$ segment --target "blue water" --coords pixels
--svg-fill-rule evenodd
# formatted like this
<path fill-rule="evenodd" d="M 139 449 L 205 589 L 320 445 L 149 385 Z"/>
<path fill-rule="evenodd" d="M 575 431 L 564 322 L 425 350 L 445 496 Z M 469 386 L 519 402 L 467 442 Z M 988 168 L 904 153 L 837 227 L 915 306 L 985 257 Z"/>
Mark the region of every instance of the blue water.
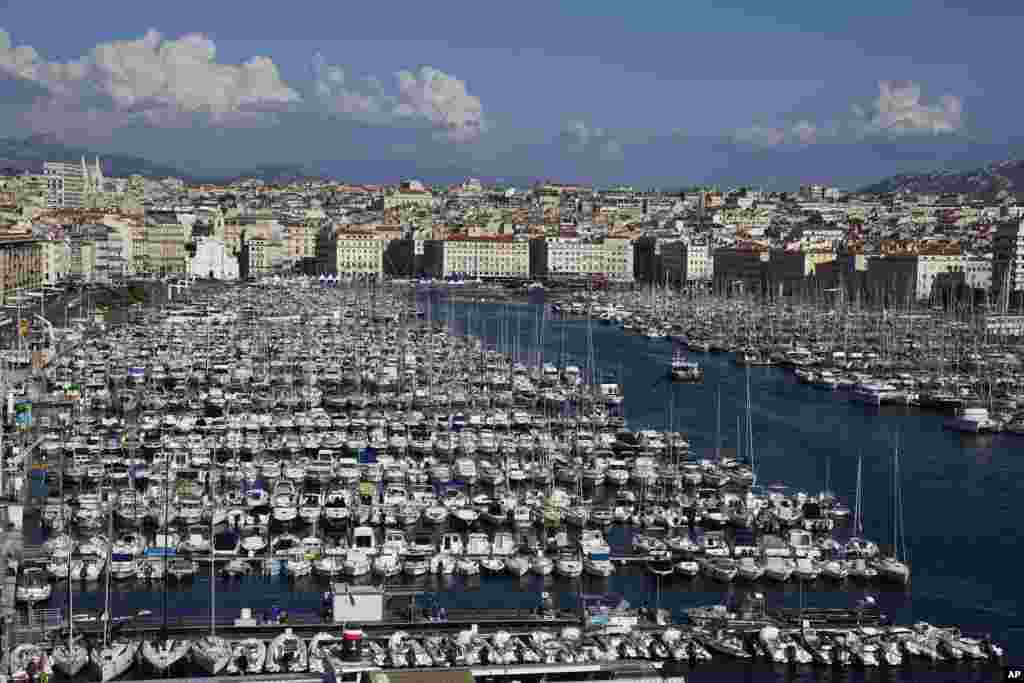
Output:
<path fill-rule="evenodd" d="M 815 606 L 849 606 L 868 592 L 899 623 L 959 624 L 967 633 L 989 633 L 1006 647 L 1011 663 L 1024 662 L 1017 576 L 1018 525 L 1024 506 L 1018 483 L 1024 473 L 1024 439 L 1008 435 L 969 437 L 942 430 L 942 415 L 909 409 L 874 409 L 846 401 L 843 396 L 796 383 L 789 372 L 773 368 L 749 369 L 752 420 L 759 481 L 766 484 L 778 481 L 813 494 L 823 488 L 829 470 L 831 488 L 853 506 L 858 456 L 863 458 L 864 535 L 886 545 L 891 542 L 891 461 L 896 438 L 900 442 L 906 534 L 914 580 L 907 589 L 851 584 L 839 588 L 820 582 L 804 587 L 803 602 Z M 703 384 L 674 385 L 663 380 L 672 352 L 671 344 L 625 333 L 615 327 L 592 324 L 594 358 L 600 374 L 615 375 L 624 385 L 629 426 L 666 428 L 671 411 L 675 428 L 687 433 L 697 454 L 712 455 L 716 432 L 716 392 L 720 392 L 722 448 L 735 450 L 737 417 L 745 411 L 747 370 L 735 367 L 725 355 L 699 355 L 706 374 Z M 733 587 L 675 578 L 657 584 L 651 575 L 629 570 L 605 580 L 584 579 L 582 585 L 549 578 L 488 577 L 469 579 L 426 578 L 421 605 L 435 601 L 447 607 L 502 606 L 536 607 L 541 590 L 551 590 L 563 606 L 575 603 L 577 591 L 619 593 L 634 603 L 658 604 L 679 613 L 687 607 L 729 600 Z M 511 353 L 517 331 L 519 352 L 536 357 L 537 323 L 544 309 L 539 305 L 451 304 L 435 295 L 431 297 L 430 316 L 481 336 Z M 318 608 L 324 584 L 308 578 L 292 583 L 276 578 L 217 579 L 217 608 L 230 612 L 248 606 L 260 611 L 275 605 L 295 610 Z M 717 660 L 688 674 L 689 681 L 732 680 L 864 680 L 864 673 L 779 669 Z M 563 351 L 576 365 L 586 366 L 586 320 L 555 319 L 544 322 L 545 359 L 558 362 Z M 896 671 L 868 673 L 869 680 L 932 681 L 983 681 L 997 676 L 993 669 L 926 669 L 921 664 Z M 163 607 L 159 583 L 150 590 L 132 583 L 111 595 L 115 614 Z M 172 615 L 208 611 L 210 587 L 204 576 L 173 592 L 169 601 Z M 802 593 L 795 583 L 781 587 L 763 586 L 770 605 L 797 607 Z M 76 607 L 102 607 L 102 593 L 96 587 L 76 597 Z M 617 546 L 624 541 L 615 530 L 610 540 Z M 64 602 L 56 589 L 52 604 Z"/>
<path fill-rule="evenodd" d="M 724 354 L 695 354 L 706 370 L 703 384 L 674 384 L 664 381 L 673 344 L 623 332 L 618 327 L 590 323 L 597 374 L 617 376 L 624 385 L 628 425 L 664 428 L 668 423 L 671 402 L 674 427 L 686 433 L 697 454 L 713 455 L 716 435 L 716 393 L 720 393 L 723 451 L 737 448 L 737 420 L 745 412 L 747 375 L 749 371 L 754 449 L 760 483 L 778 482 L 812 493 L 822 490 L 829 472 L 831 488 L 852 505 L 855 497 L 857 459 L 863 458 L 862 491 L 865 536 L 889 545 L 892 538 L 892 455 L 899 440 L 906 539 L 914 573 L 908 589 L 872 589 L 891 616 L 906 624 L 916 620 L 960 625 L 967 632 L 989 633 L 1006 647 L 1013 662 L 1024 662 L 1024 621 L 1019 614 L 1022 593 L 1017 579 L 1020 537 L 1018 526 L 1024 514 L 1024 495 L 1019 483 L 1024 475 L 1024 438 L 1013 435 L 964 435 L 942 429 L 943 415 L 910 408 L 873 408 L 848 401 L 842 393 L 825 391 L 797 383 L 790 372 L 776 368 L 739 368 Z M 454 318 L 456 327 L 473 331 L 510 350 L 518 328 L 520 350 L 533 349 L 542 305 L 456 304 L 452 314 L 443 299 L 431 298 L 431 314 L 440 319 Z M 556 362 L 563 351 L 582 367 L 587 361 L 587 321 L 555 318 L 544 322 L 545 358 Z M 712 596 L 685 590 L 685 585 L 674 581 L 663 589 L 662 603 L 678 608 L 707 601 Z M 847 604 L 864 594 L 822 589 L 807 599 L 809 604 Z M 799 590 L 767 591 L 770 603 L 797 606 Z M 639 588 L 626 579 L 611 578 L 611 589 L 629 595 Z M 508 320 L 499 334 L 498 318 Z"/>

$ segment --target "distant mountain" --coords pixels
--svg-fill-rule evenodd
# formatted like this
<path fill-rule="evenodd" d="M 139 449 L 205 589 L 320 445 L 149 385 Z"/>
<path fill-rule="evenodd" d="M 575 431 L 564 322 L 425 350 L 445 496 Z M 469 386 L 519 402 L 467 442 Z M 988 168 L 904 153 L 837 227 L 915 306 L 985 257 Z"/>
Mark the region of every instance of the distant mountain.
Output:
<path fill-rule="evenodd" d="M 1024 197 L 1024 160 L 1008 160 L 991 164 L 985 167 L 967 171 L 953 171 L 949 170 L 921 173 L 895 175 L 863 188 L 861 192 L 874 193 L 896 193 L 900 192 L 923 193 L 960 193 L 989 198 L 995 198 L 1004 192 L 1019 198 Z"/>
<path fill-rule="evenodd" d="M 84 156 L 90 165 L 96 156 L 100 157 L 104 173 L 111 177 L 126 177 L 132 174 L 139 174 L 149 178 L 176 177 L 190 183 L 231 181 L 240 178 L 255 178 L 270 182 L 284 182 L 317 178 L 333 178 L 357 183 L 390 184 L 414 177 L 430 185 L 443 185 L 461 182 L 468 177 L 477 177 L 486 184 L 529 186 L 541 179 L 516 176 L 497 177 L 454 165 L 429 165 L 412 161 L 384 160 L 319 160 L 302 163 L 264 164 L 233 170 L 215 170 L 198 161 L 176 165 L 154 162 L 144 158 L 64 145 L 53 135 L 36 135 L 21 139 L 0 139 L 0 175 L 25 171 L 40 172 L 44 161 L 77 161 Z"/>
<path fill-rule="evenodd" d="M 101 151 L 67 146 L 61 143 L 53 135 L 37 135 L 20 139 L 0 139 L 0 167 L 12 167 L 39 172 L 44 161 L 78 161 L 84 156 L 90 164 L 97 155 L 101 158 L 104 173 L 114 177 L 124 177 L 137 173 L 148 177 L 159 178 L 171 176 L 178 177 L 189 177 L 188 173 L 178 167 L 153 162 L 140 157 L 105 153 Z"/>

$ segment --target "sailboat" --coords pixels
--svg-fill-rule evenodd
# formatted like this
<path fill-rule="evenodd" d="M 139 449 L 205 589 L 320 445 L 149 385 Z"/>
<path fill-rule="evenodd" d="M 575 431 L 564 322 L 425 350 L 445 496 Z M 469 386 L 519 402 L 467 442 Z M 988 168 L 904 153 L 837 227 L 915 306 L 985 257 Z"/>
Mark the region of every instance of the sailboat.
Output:
<path fill-rule="evenodd" d="M 73 679 L 85 666 L 89 662 L 88 650 L 82 643 L 75 641 L 74 630 L 73 594 L 70 568 L 71 564 L 71 554 L 69 553 L 67 558 L 68 566 L 68 612 L 69 618 L 68 639 L 66 643 L 58 644 L 54 649 L 51 657 L 53 666 L 65 676 Z"/>
<path fill-rule="evenodd" d="M 191 641 L 167 638 L 167 583 L 165 580 L 163 591 L 163 627 L 161 637 L 157 640 L 143 642 L 140 651 L 142 658 L 156 672 L 163 675 L 187 656 L 191 648 Z M 165 463 L 165 472 L 164 477 L 165 487 L 170 481 L 170 474 L 169 470 L 170 458 L 166 458 Z M 169 492 L 165 490 L 164 495 L 164 519 L 167 519 L 167 508 L 170 497 Z M 165 577 L 167 572 L 168 553 L 165 548 L 163 556 L 163 567 Z M 171 546 L 165 539 L 164 546 Z"/>
<path fill-rule="evenodd" d="M 230 661 L 232 654 L 231 647 L 225 638 L 215 635 L 215 611 L 216 583 L 214 555 L 211 547 L 209 560 L 211 596 L 210 634 L 192 643 L 192 659 L 209 675 L 214 676 L 223 671 Z M 210 536 L 214 538 L 214 521 L 211 515 L 210 526 Z M 211 500 L 216 500 L 216 494 L 211 492 Z M 210 480 L 212 489 L 214 480 L 211 473 Z"/>
<path fill-rule="evenodd" d="M 883 579 L 894 581 L 904 584 L 908 583 L 910 579 L 910 571 L 909 564 L 905 558 L 905 546 L 902 507 L 902 498 L 899 467 L 899 451 L 898 444 L 893 457 L 893 552 L 891 556 L 880 558 L 874 563 L 875 568 Z"/>
<path fill-rule="evenodd" d="M 106 573 L 105 603 L 103 615 L 104 622 L 102 647 L 93 650 L 90 654 L 90 660 L 99 672 L 101 683 L 106 683 L 122 675 L 131 667 L 139 648 L 138 641 L 120 638 L 110 639 L 110 632 L 111 617 L 110 608 L 110 593 L 111 571 Z M 111 544 L 108 548 L 108 554 L 112 548 Z"/>

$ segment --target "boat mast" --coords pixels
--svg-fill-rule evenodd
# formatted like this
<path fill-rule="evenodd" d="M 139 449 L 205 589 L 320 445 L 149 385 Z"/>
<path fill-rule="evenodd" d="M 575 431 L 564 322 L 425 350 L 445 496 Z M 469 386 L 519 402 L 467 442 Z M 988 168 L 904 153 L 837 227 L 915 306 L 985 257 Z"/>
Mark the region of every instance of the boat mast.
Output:
<path fill-rule="evenodd" d="M 210 470 L 210 497 L 211 501 L 210 516 L 210 542 L 209 549 L 211 596 L 211 639 L 215 634 L 215 589 L 216 585 L 215 578 L 215 568 L 214 525 L 217 502 L 215 490 L 215 480 L 213 476 L 213 472 L 216 461 L 216 457 L 211 457 Z M 165 576 L 165 586 L 167 580 Z"/>
<path fill-rule="evenodd" d="M 715 456 L 716 460 L 720 460 L 721 450 L 721 419 L 720 410 L 721 406 L 720 401 L 720 384 L 716 388 L 716 424 L 715 447 Z"/>
<path fill-rule="evenodd" d="M 855 536 L 860 536 L 862 532 L 861 487 L 862 489 L 862 456 L 859 456 L 857 466 L 856 488 L 855 499 L 854 526 L 853 532 Z"/>
<path fill-rule="evenodd" d="M 755 454 L 752 427 L 752 415 L 750 385 L 750 368 L 748 364 L 746 371 L 746 406 L 747 428 L 747 455 L 750 462 L 753 477 L 752 482 L 754 486 L 757 482 Z"/>
<path fill-rule="evenodd" d="M 108 552 L 105 590 L 105 603 L 104 610 L 105 622 L 103 625 L 103 648 L 105 649 L 108 645 L 108 636 L 112 620 L 110 612 L 110 595 L 111 579 L 110 562 L 112 558 L 112 549 L 113 545 L 112 541 L 113 519 L 113 506 L 110 510 L 109 524 L 111 535 L 108 537 L 110 540 L 107 545 Z M 69 571 L 69 592 L 70 590 L 71 577 Z M 73 624 L 73 617 L 70 622 Z"/>

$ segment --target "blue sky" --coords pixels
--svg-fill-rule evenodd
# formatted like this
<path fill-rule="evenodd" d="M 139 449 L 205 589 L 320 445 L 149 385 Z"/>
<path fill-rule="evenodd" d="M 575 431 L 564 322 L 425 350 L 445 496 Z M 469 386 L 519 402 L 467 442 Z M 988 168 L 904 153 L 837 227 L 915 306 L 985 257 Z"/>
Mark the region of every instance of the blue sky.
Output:
<path fill-rule="evenodd" d="M 1022 102 L 1012 53 L 1024 12 L 1019 3 L 991 1 L 979 9 L 966 2 L 822 2 L 552 3 L 352 3 L 120 2 L 61 9 L 68 21 L 52 22 L 52 6 L 0 2 L 0 136 L 20 136 L 43 132 L 102 151 L 131 152 L 204 170 L 231 170 L 253 164 L 328 162 L 331 170 L 354 180 L 394 180 L 407 175 L 559 178 L 564 180 L 665 186 L 709 182 L 782 186 L 817 180 L 851 186 L 897 172 L 943 167 L 966 168 L 1023 153 L 1024 136 L 1016 123 Z"/>

